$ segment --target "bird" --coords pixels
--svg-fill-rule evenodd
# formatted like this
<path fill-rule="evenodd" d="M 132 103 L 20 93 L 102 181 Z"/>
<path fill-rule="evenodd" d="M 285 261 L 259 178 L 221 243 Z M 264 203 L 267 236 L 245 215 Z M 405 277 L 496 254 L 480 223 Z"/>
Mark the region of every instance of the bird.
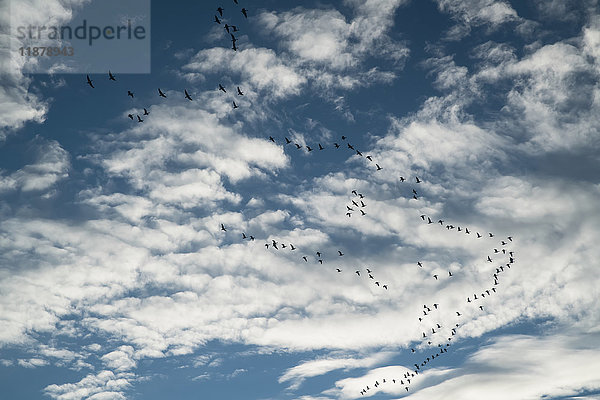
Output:
<path fill-rule="evenodd" d="M 336 268 L 337 272 L 340 273 L 342 272 L 342 270 L 338 268 Z"/>
<path fill-rule="evenodd" d="M 301 257 L 303 258 L 305 262 L 309 262 L 308 261 L 306 256 Z"/>
<path fill-rule="evenodd" d="M 424 222 L 426 215 L 422 215 L 420 216 Z"/>
<path fill-rule="evenodd" d="M 241 95 L 245 95 L 244 94 L 241 90 L 239 86 L 237 86 L 237 94 L 241 96 Z"/>
<path fill-rule="evenodd" d="M 149 111 L 148 113 L 147 109 L 143 108 L 144 112 L 143 115 L 149 115 Z"/>
<path fill-rule="evenodd" d="M 108 72 L 109 76 L 109 80 L 116 81 L 115 77 L 114 76 L 111 72 L 110 69 Z"/>
<path fill-rule="evenodd" d="M 241 11 L 245 18 L 248 18 L 247 11 L 245 8 L 242 8 Z"/>
<path fill-rule="evenodd" d="M 417 264 L 419 267 L 423 267 L 421 263 L 422 262 L 417 262 Z"/>
<path fill-rule="evenodd" d="M 448 273 L 450 277 L 454 275 L 450 272 L 452 271 L 448 271 Z"/>
<path fill-rule="evenodd" d="M 232 49 L 235 51 L 237 51 L 237 48 L 235 42 L 232 42 Z"/>
<path fill-rule="evenodd" d="M 192 99 L 190 95 L 189 94 L 185 88 L 184 91 L 186 100 L 187 99 L 191 101 L 192 101 Z"/>
<path fill-rule="evenodd" d="M 344 254 L 340 251 L 338 249 L 338 252 L 339 256 L 343 256 Z"/>
<path fill-rule="evenodd" d="M 226 93 L 226 91 L 224 87 L 220 84 L 217 86 L 219 86 L 219 90 L 224 91 L 222 92 Z"/>
<path fill-rule="evenodd" d="M 432 276 L 437 280 L 438 280 L 438 276 L 439 275 L 435 274 Z"/>
<path fill-rule="evenodd" d="M 223 13 L 224 9 L 222 7 L 218 7 L 217 10 L 221 17 L 223 16 Z"/>
<path fill-rule="evenodd" d="M 132 114 L 128 114 L 128 117 L 133 120 L 134 118 Z"/>
<path fill-rule="evenodd" d="M 230 33 L 229 28 L 230 27 L 227 23 L 226 25 L 225 23 L 224 28 L 228 33 Z"/>
<path fill-rule="evenodd" d="M 352 150 L 355 150 L 353 146 L 349 143 L 347 143 L 348 148 Z"/>
<path fill-rule="evenodd" d="M 388 286 L 387 285 L 383 285 L 382 287 L 387 290 L 388 290 Z"/>
<path fill-rule="evenodd" d="M 128 96 L 131 96 L 129 97 L 134 98 L 134 93 L 128 90 Z"/>
<path fill-rule="evenodd" d="M 319 142 L 318 147 L 319 145 L 319 150 L 324 150 L 324 148 Z"/>
<path fill-rule="evenodd" d="M 456 312 L 457 316 L 461 316 L 462 314 L 459 313 L 461 312 Z"/>
<path fill-rule="evenodd" d="M 87 79 L 87 82 L 91 88 L 96 88 L 93 85 L 92 81 L 89 76 L 90 75 L 86 75 Z"/>
<path fill-rule="evenodd" d="M 308 151 L 309 152 L 313 150 L 310 146 L 307 145 L 306 147 Z"/>
<path fill-rule="evenodd" d="M 216 14 L 214 17 L 214 22 L 217 22 L 215 23 L 221 24 L 221 22 L 219 18 L 218 18 Z"/>
<path fill-rule="evenodd" d="M 367 155 L 366 158 L 367 159 L 370 161 L 372 161 L 372 157 L 369 155 Z"/>
<path fill-rule="evenodd" d="M 269 140 L 275 143 L 275 141 L 273 137 L 271 136 L 269 136 Z"/>
<path fill-rule="evenodd" d="M 480 238 L 482 237 L 482 234 L 481 236 L 479 232 L 477 232 L 477 237 Z"/>
<path fill-rule="evenodd" d="M 238 30 L 237 26 L 233 25 L 231 25 L 231 28 L 233 28 L 233 32 L 237 32 Z"/>
<path fill-rule="evenodd" d="M 162 97 L 166 98 L 167 96 L 162 92 L 160 88 L 158 88 L 159 96 Z"/>
<path fill-rule="evenodd" d="M 382 168 L 377 164 L 376 163 L 377 171 L 382 170 Z"/>
<path fill-rule="evenodd" d="M 340 146 L 338 143 L 334 143 L 334 146 L 337 150 Z"/>
<path fill-rule="evenodd" d="M 416 179 L 416 183 L 421 183 L 421 181 L 417 176 Z"/>
<path fill-rule="evenodd" d="M 362 216 L 366 215 L 366 213 L 362 210 L 358 210 L 360 211 Z"/>
<path fill-rule="evenodd" d="M 514 241 L 513 240 L 511 236 L 509 236 L 506 238 L 510 241 Z"/>
<path fill-rule="evenodd" d="M 492 259 L 488 256 L 487 255 L 487 260 L 488 262 L 492 262 Z"/>
<path fill-rule="evenodd" d="M 292 244 L 290 244 L 290 248 L 292 251 L 296 249 Z"/>
<path fill-rule="evenodd" d="M 222 231 L 226 231 L 226 227 L 225 229 L 224 224 L 221 223 L 221 229 Z"/>
<path fill-rule="evenodd" d="M 242 233 L 242 239 L 246 239 L 247 237 L 245 233 L 243 231 Z"/>
<path fill-rule="evenodd" d="M 139 117 L 141 116 L 137 115 L 138 124 L 139 123 L 145 121 Z"/>
<path fill-rule="evenodd" d="M 237 109 L 238 107 L 238 105 L 234 102 L 236 101 L 232 101 L 233 105 L 233 109 Z"/>
<path fill-rule="evenodd" d="M 360 271 L 357 270 L 357 271 L 354 272 L 359 276 L 360 276 Z"/>
<path fill-rule="evenodd" d="M 400 181 L 403 182 L 405 181 L 405 178 L 402 176 L 400 176 Z"/>
<path fill-rule="evenodd" d="M 233 43 L 237 42 L 237 40 L 233 34 L 231 33 L 230 32 L 231 39 L 232 37 L 232 41 Z"/>
<path fill-rule="evenodd" d="M 316 254 L 318 257 L 321 257 L 322 253 L 319 251 L 317 251 Z"/>

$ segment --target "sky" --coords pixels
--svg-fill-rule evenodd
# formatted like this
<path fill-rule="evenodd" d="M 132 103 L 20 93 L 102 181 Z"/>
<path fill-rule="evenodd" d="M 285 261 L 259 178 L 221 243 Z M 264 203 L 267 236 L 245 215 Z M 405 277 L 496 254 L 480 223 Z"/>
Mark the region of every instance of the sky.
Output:
<path fill-rule="evenodd" d="M 69 24 L 98 1 L 24 0 L 1 3 L 0 62 L 0 386 L 3 398 L 69 400 L 242 399 L 246 400 L 447 399 L 600 399 L 600 21 L 600 10 L 595 0 L 360 0 L 151 2 L 147 50 L 112 67 L 114 82 L 103 69 L 110 55 L 73 69 L 61 64 L 44 73 L 29 73 L 36 60 L 14 51 L 22 44 L 5 28 L 10 24 Z M 224 24 L 237 26 L 235 52 Z"/>

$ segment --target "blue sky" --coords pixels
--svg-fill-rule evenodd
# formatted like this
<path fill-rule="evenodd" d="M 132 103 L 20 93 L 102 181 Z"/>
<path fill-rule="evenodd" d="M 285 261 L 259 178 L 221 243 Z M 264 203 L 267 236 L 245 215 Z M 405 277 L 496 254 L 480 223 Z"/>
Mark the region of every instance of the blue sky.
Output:
<path fill-rule="evenodd" d="M 600 256 L 600 16 L 597 1 L 393 0 L 294 2 L 151 2 L 151 74 L 140 74 L 89 74 L 96 88 L 86 85 L 86 72 L 27 74 L 28 61 L 5 46 L 22 44 L 1 31 L 0 130 L 0 388 L 9 399 L 101 400 L 178 398 L 331 400 L 336 399 L 600 399 L 600 317 L 598 263 Z M 11 3 L 11 15 L 2 12 L 2 25 L 69 23 L 86 2 L 28 0 Z M 224 7 L 224 22 L 238 25 L 237 51 L 233 52 L 229 35 L 213 20 L 218 6 Z M 141 115 L 149 111 L 142 124 L 126 117 Z"/>

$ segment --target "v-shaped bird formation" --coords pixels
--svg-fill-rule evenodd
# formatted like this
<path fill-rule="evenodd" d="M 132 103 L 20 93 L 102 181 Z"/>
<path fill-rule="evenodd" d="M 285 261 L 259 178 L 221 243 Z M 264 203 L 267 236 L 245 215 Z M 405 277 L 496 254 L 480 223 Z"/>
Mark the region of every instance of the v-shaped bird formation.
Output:
<path fill-rule="evenodd" d="M 474 240 L 487 240 L 493 242 L 492 252 L 482 257 L 480 270 L 489 274 L 490 284 L 473 293 L 464 293 L 464 309 L 450 309 L 444 305 L 433 301 L 414 311 L 420 335 L 411 339 L 414 344 L 409 350 L 416 361 L 399 376 L 383 376 L 360 389 L 360 395 L 365 396 L 375 389 L 398 384 L 408 392 L 420 373 L 436 360 L 447 353 L 453 338 L 458 335 L 462 317 L 486 312 L 485 300 L 499 292 L 501 279 L 515 264 L 516 256 L 510 246 L 514 240 L 510 235 L 498 240 L 495 234 L 452 223 L 447 223 L 445 218 L 420 213 L 415 219 L 415 224 L 419 223 L 450 234 L 466 235 Z M 291 257 L 301 265 L 309 264 L 330 266 L 329 271 L 333 274 L 349 274 L 368 283 L 372 288 L 391 292 L 395 288 L 377 277 L 372 266 L 357 266 L 363 264 L 350 258 L 352 252 L 336 248 L 318 249 L 307 249 L 283 239 L 272 237 L 263 238 L 220 223 L 217 229 L 224 235 L 234 235 L 250 245 L 264 247 L 265 251 L 275 252 L 279 255 Z M 287 137 L 267 137 L 271 143 L 278 144 L 286 151 L 325 155 L 329 152 L 347 152 L 348 156 L 366 159 L 365 165 L 377 172 L 387 170 L 373 156 L 359 149 L 349 141 L 345 134 L 333 142 L 316 141 L 310 144 L 300 143 Z M 238 51 L 238 35 L 240 23 L 235 21 L 236 17 L 242 20 L 248 19 L 251 13 L 245 7 L 235 11 L 219 6 L 214 15 L 214 23 L 221 25 L 230 38 L 233 50 Z M 462 276 L 463 270 L 431 268 L 428 260 L 415 260 L 413 265 L 420 271 L 422 279 L 437 285 L 445 285 Z M 340 211 L 351 221 L 368 216 L 368 198 L 358 190 L 352 190 L 345 204 L 340 204 Z M 419 202 L 427 193 L 424 177 L 406 175 L 397 177 L 404 196 L 410 201 Z M 215 90 L 220 96 L 224 96 L 234 110 L 240 107 L 239 101 L 245 96 L 244 89 L 240 86 L 227 87 L 222 83 L 216 83 Z M 141 107 L 139 111 L 127 112 L 127 118 L 134 122 L 141 123 L 152 116 L 146 107 Z M 174 92 L 157 87 L 155 92 L 160 101 L 168 101 L 174 96 Z M 195 98 L 186 87 L 178 95 L 191 102 Z M 93 90 L 99 84 L 86 75 L 86 84 Z M 134 91 L 128 89 L 126 94 L 134 102 L 137 98 Z M 443 325 L 441 321 L 448 320 L 450 315 L 455 322 L 450 326 Z M 109 69 L 108 81 L 118 82 L 117 78 Z M 234 5 L 239 5 L 238 0 L 234 0 Z M 370 221 L 369 216 L 363 220 Z"/>

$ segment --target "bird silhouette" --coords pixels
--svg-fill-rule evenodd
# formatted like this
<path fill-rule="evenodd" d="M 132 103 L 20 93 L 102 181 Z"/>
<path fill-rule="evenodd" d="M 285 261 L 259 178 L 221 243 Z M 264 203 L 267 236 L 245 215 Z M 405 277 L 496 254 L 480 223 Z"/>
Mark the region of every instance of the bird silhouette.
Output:
<path fill-rule="evenodd" d="M 149 115 L 149 111 L 148 113 L 147 109 L 143 108 L 144 112 L 143 115 Z"/>
<path fill-rule="evenodd" d="M 164 98 L 168 97 L 160 90 L 162 89 L 158 88 L 159 96 Z"/>
<path fill-rule="evenodd" d="M 114 76 L 111 72 L 110 69 L 108 72 L 109 76 L 109 80 L 116 81 L 115 77 Z"/>
<path fill-rule="evenodd" d="M 234 102 L 236 101 L 232 101 L 233 105 L 233 109 L 237 109 L 238 107 L 238 105 Z"/>
<path fill-rule="evenodd" d="M 417 176 L 416 179 L 416 183 L 421 183 L 421 181 Z"/>
<path fill-rule="evenodd" d="M 382 168 L 378 165 L 380 164 L 376 164 L 377 171 L 382 170 Z"/>
<path fill-rule="evenodd" d="M 221 24 L 221 20 L 219 19 L 217 15 L 215 15 L 214 18 L 214 22 L 219 23 L 217 24 Z"/>
<path fill-rule="evenodd" d="M 224 91 L 222 92 L 226 93 L 226 91 L 224 87 L 220 84 L 218 85 L 219 89 L 219 90 Z"/>
<path fill-rule="evenodd" d="M 139 123 L 145 121 L 139 117 L 141 116 L 137 115 L 138 124 Z"/>
<path fill-rule="evenodd" d="M 93 84 L 91 79 L 90 79 L 89 75 L 86 75 L 88 85 L 92 88 L 95 88 Z"/>
<path fill-rule="evenodd" d="M 128 117 L 133 120 L 134 120 L 134 118 L 132 114 L 128 114 Z"/>
<path fill-rule="evenodd" d="M 222 231 L 226 231 L 226 227 L 225 229 L 224 224 L 221 223 L 221 229 Z"/>
<path fill-rule="evenodd" d="M 220 16 L 221 16 L 222 18 L 223 14 L 224 9 L 222 7 L 218 7 L 217 10 Z"/>
<path fill-rule="evenodd" d="M 134 98 L 134 93 L 128 90 L 128 96 L 131 96 L 129 97 Z"/>
<path fill-rule="evenodd" d="M 237 86 L 237 94 L 240 95 L 244 95 L 244 94 L 241 90 L 239 86 Z"/>
<path fill-rule="evenodd" d="M 245 8 L 242 8 L 241 11 L 245 18 L 248 18 L 247 11 Z"/>
<path fill-rule="evenodd" d="M 190 95 L 189 94 L 185 88 L 184 90 L 185 98 L 191 101 L 192 101 L 192 99 Z"/>

